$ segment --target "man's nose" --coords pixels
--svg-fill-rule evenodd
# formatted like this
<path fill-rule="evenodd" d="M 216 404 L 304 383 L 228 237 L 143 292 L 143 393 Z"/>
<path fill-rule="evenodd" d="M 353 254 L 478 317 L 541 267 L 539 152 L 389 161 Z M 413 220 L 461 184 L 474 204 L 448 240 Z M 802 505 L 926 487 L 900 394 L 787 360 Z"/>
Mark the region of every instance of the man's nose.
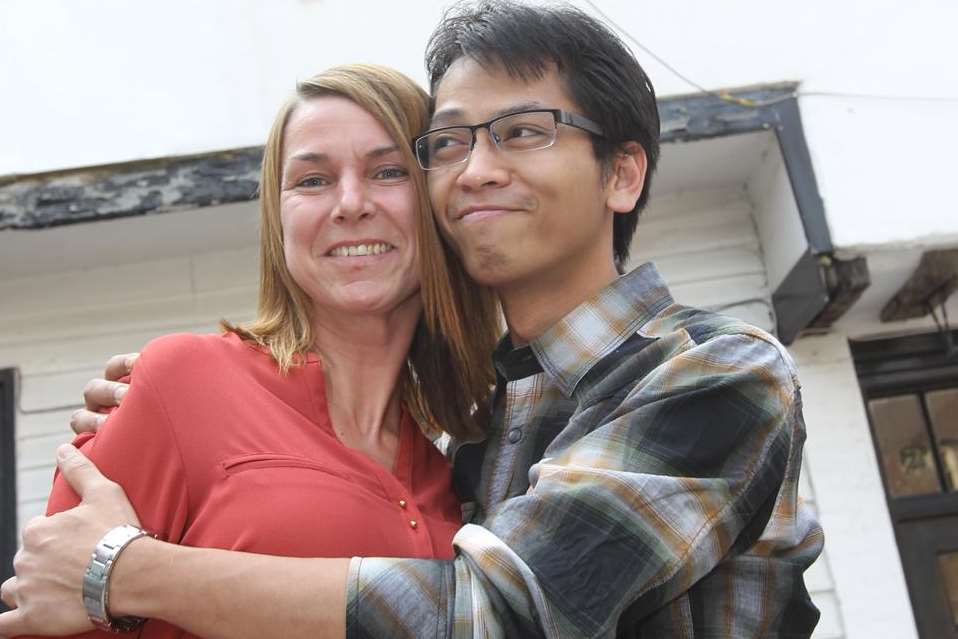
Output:
<path fill-rule="evenodd" d="M 475 131 L 475 139 L 472 150 L 457 180 L 464 188 L 476 189 L 486 186 L 500 186 L 509 182 L 509 173 L 507 169 L 503 151 L 496 145 L 490 132 L 485 129 Z"/>

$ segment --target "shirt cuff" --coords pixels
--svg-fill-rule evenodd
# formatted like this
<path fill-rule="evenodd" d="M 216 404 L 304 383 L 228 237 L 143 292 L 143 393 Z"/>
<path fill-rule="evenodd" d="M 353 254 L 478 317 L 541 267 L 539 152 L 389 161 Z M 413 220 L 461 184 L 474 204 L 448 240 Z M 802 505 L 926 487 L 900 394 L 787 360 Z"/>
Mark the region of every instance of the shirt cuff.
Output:
<path fill-rule="evenodd" d="M 404 636 L 443 639 L 447 639 L 451 628 L 452 606 L 449 595 L 450 589 L 454 589 L 455 569 L 453 560 L 374 558 L 353 557 L 350 562 L 347 577 L 346 618 L 346 639 L 388 638 Z"/>

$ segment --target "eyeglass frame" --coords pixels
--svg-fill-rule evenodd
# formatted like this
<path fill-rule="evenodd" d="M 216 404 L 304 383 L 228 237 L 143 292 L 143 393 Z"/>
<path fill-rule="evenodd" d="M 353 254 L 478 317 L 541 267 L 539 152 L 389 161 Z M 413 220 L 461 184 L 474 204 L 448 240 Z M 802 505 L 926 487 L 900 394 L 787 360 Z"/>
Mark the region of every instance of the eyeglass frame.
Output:
<path fill-rule="evenodd" d="M 497 122 L 507 118 L 528 113 L 550 113 L 553 117 L 554 125 L 556 134 L 548 145 L 522 151 L 532 151 L 545 149 L 554 145 L 558 135 L 558 125 L 561 124 L 582 130 L 601 137 L 605 137 L 604 132 L 599 124 L 583 115 L 559 109 L 526 109 L 500 115 L 487 121 L 472 125 L 454 125 L 428 130 L 412 140 L 413 151 L 418 164 L 422 170 L 429 171 L 446 168 L 464 163 L 469 160 L 475 147 L 477 139 L 476 132 L 480 129 L 486 129 L 490 138 L 497 149 L 502 149 L 500 143 L 492 133 L 490 127 Z M 420 141 L 435 133 L 454 129 L 469 129 L 471 136 L 471 142 L 465 156 L 460 160 L 439 166 L 429 167 L 424 166 L 418 150 Z M 504 149 L 508 152 L 517 152 L 513 150 Z"/>

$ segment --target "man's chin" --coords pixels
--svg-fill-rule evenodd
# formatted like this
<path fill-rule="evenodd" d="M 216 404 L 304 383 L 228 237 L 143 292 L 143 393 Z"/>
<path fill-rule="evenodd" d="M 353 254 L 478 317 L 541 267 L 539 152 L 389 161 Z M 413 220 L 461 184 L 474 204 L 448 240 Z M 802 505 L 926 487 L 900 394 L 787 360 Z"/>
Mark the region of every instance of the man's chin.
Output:
<path fill-rule="evenodd" d="M 517 261 L 502 252 L 494 250 L 478 250 L 462 256 L 465 269 L 469 276 L 478 284 L 495 289 L 509 286 L 521 277 L 518 266 Z"/>

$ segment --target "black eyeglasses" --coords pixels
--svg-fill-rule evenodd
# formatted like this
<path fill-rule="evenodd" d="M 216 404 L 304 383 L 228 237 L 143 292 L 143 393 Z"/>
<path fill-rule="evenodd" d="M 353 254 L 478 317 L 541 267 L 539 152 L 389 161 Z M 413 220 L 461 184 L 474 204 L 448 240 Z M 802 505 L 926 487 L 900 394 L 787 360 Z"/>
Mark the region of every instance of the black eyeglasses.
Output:
<path fill-rule="evenodd" d="M 547 148 L 553 145 L 557 136 L 557 126 L 561 124 L 580 129 L 599 136 L 604 136 L 601 126 L 581 115 L 557 109 L 538 109 L 521 111 L 500 116 L 480 124 L 444 127 L 431 130 L 414 139 L 413 144 L 418 162 L 421 168 L 428 171 L 464 162 L 469 158 L 476 141 L 476 130 L 486 129 L 497 148 L 509 152 L 529 151 Z"/>

